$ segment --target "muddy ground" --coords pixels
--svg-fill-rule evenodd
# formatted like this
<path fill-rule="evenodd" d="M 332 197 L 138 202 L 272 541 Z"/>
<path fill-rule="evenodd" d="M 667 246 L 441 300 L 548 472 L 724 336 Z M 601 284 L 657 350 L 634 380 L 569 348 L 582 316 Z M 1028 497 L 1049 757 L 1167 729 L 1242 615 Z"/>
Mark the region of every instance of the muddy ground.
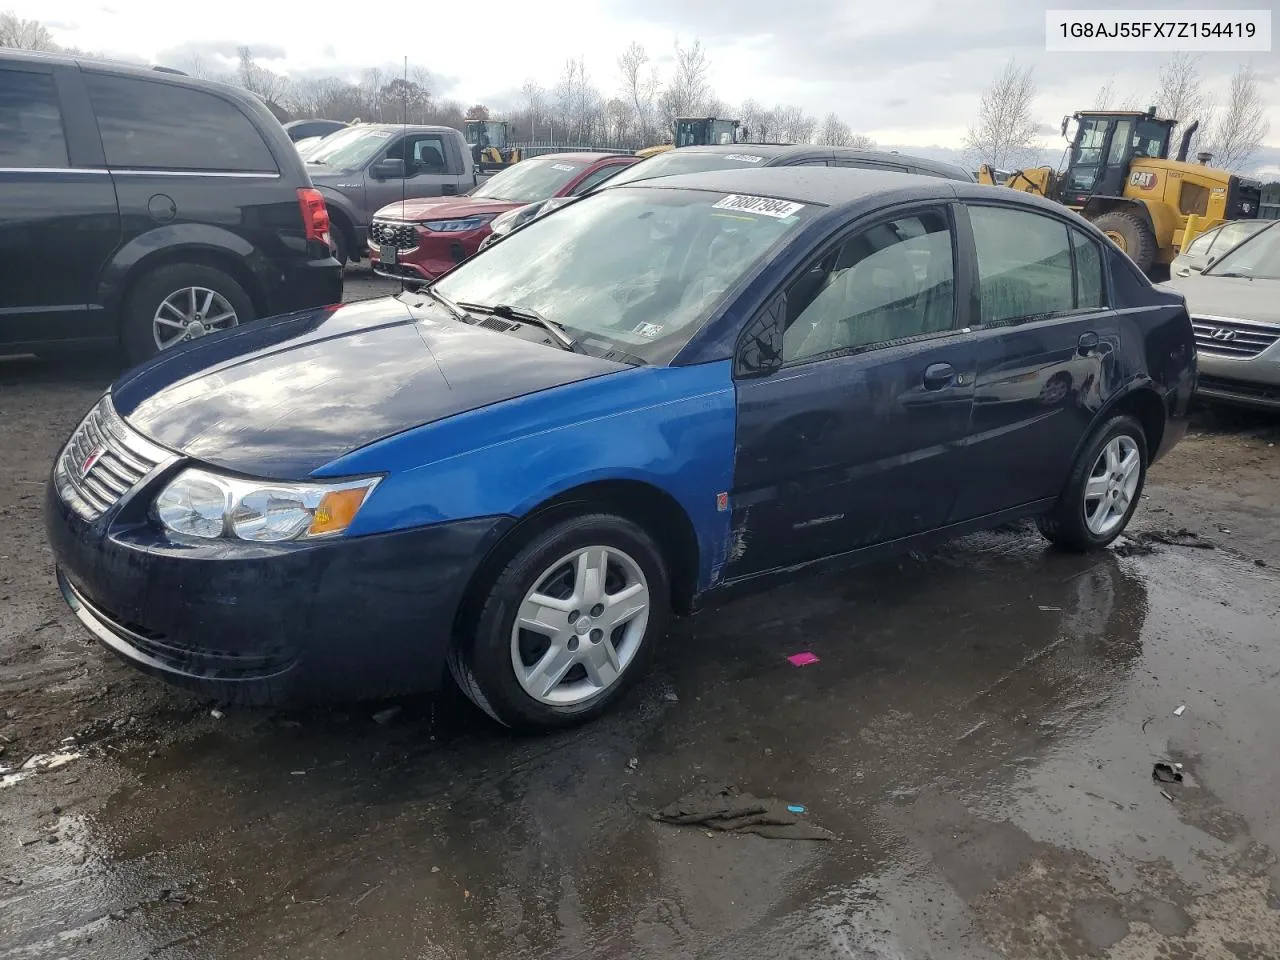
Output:
<path fill-rule="evenodd" d="M 970 537 L 935 552 L 789 585 L 676 625 L 653 674 L 611 715 L 586 729 L 546 738 L 515 738 L 496 729 L 455 695 L 299 713 L 226 710 L 173 691 L 113 660 L 74 622 L 56 592 L 38 506 L 55 449 L 113 373 L 111 362 L 0 361 L 0 762 L 9 775 L 0 789 L 0 958 L 372 958 L 1113 958 L 1117 960 L 1258 960 L 1280 956 L 1280 775 L 1275 746 L 1279 724 L 1280 421 L 1202 413 L 1191 436 L 1153 471 L 1134 531 L 1192 530 L 1216 548 L 1162 545 L 1077 557 L 1052 552 L 1026 527 Z M 838 834 L 835 842 L 768 840 L 655 824 L 648 812 L 702 782 L 726 783 L 807 806 L 807 817 Z M 1182 763 L 1182 783 L 1153 782 L 1152 765 Z M 29 756 L 66 762 L 15 778 Z M 820 662 L 796 669 L 783 658 L 805 649 Z"/>

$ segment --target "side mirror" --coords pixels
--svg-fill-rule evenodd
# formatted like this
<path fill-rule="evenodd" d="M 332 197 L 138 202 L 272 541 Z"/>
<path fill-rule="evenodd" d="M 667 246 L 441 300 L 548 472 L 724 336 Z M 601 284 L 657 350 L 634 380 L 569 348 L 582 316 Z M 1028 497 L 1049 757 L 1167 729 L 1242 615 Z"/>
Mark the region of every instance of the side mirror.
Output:
<path fill-rule="evenodd" d="M 374 178 L 378 180 L 397 179 L 404 179 L 406 175 L 405 160 L 396 158 L 386 158 L 376 162 L 373 166 L 371 171 Z"/>
<path fill-rule="evenodd" d="M 1214 256 L 1209 256 L 1204 264 L 1206 269 L 1214 264 L 1218 258 Z"/>
<path fill-rule="evenodd" d="M 1070 120 L 1070 116 L 1064 116 L 1061 122 L 1061 135 L 1066 139 L 1068 125 Z"/>
<path fill-rule="evenodd" d="M 783 322 L 786 311 L 786 294 L 780 294 L 748 324 L 739 340 L 734 362 L 734 378 L 741 379 L 766 376 L 782 367 L 783 337 Z"/>

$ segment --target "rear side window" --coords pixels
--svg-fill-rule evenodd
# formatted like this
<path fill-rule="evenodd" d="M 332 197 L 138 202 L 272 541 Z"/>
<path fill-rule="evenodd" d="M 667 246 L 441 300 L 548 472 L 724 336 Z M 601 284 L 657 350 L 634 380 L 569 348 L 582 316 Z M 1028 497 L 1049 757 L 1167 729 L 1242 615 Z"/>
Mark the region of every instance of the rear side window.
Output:
<path fill-rule="evenodd" d="M 1081 309 L 1102 307 L 1106 305 L 1102 271 L 1101 250 L 1097 243 L 1080 231 L 1072 229 L 1070 233 L 1074 250 L 1077 294 L 1076 306 Z"/>
<path fill-rule="evenodd" d="M 85 74 L 85 79 L 95 111 L 108 166 L 121 168 L 188 171 L 277 173 L 278 168 L 266 143 L 249 119 L 231 102 L 209 93 L 172 84 L 125 77 Z"/>
<path fill-rule="evenodd" d="M 572 195 L 580 195 L 619 173 L 626 166 L 621 164 L 614 164 L 601 167 L 587 175 L 572 190 Z"/>
<path fill-rule="evenodd" d="M 978 261 L 982 323 L 988 325 L 1017 323 L 1075 309 L 1076 297 L 1068 227 L 1059 220 L 1015 209 L 972 205 L 969 209 Z"/>
<path fill-rule="evenodd" d="M 15 70 L 0 70 L 0 168 L 64 168 L 68 166 L 68 155 L 56 90 L 51 75 Z"/>

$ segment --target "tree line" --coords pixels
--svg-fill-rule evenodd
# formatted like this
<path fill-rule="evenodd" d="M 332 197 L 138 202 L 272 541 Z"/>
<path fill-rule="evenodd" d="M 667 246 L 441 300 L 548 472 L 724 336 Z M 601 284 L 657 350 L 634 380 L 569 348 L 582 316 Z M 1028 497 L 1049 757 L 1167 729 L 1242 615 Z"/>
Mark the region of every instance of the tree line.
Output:
<path fill-rule="evenodd" d="M 369 68 L 356 77 L 329 76 L 292 78 L 262 65 L 249 45 L 239 48 L 235 65 L 194 53 L 168 65 L 196 77 L 232 83 L 248 89 L 289 117 L 438 124 L 462 128 L 467 119 L 507 120 L 510 139 L 633 149 L 655 144 L 670 136 L 676 117 L 712 117 L 741 120 L 755 142 L 804 142 L 870 148 L 875 144 L 833 112 L 821 119 L 792 104 L 766 105 L 750 98 L 735 107 L 718 98 L 710 83 L 710 59 L 701 41 L 683 45 L 676 41 L 673 66 L 665 77 L 643 45 L 634 42 L 616 59 L 616 74 L 598 81 L 589 74 L 583 57 L 568 58 L 557 80 L 548 86 L 531 77 L 523 83 L 518 104 L 504 111 L 476 103 L 469 106 L 437 94 L 438 84 L 430 70 L 418 65 L 396 74 L 385 68 Z M 43 23 L 0 13 L 0 46 L 56 52 L 60 49 Z"/>
<path fill-rule="evenodd" d="M 1090 109 L 1144 111 L 1153 105 L 1159 117 L 1177 120 L 1170 146 L 1177 143 L 1191 123 L 1199 123 L 1189 144 L 1188 159 L 1193 161 L 1201 151 L 1211 154 L 1210 165 L 1231 171 L 1245 170 L 1270 131 L 1258 76 L 1249 63 L 1236 67 L 1220 103 L 1201 74 L 1201 57 L 1180 51 L 1169 56 L 1158 70 L 1150 91 L 1132 90 L 1120 97 L 1114 89 L 1114 78 L 1100 86 Z M 998 169 L 1013 170 L 1032 162 L 1037 152 L 1041 121 L 1035 109 L 1037 86 L 1033 68 L 1010 59 L 982 94 L 977 116 L 965 135 L 965 149 L 974 163 L 988 162 Z"/>

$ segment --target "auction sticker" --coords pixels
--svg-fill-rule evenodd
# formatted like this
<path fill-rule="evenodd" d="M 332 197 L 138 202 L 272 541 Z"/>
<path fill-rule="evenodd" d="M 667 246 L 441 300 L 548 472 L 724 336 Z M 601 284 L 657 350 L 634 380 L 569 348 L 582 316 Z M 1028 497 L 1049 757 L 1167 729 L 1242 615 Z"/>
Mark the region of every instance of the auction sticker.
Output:
<path fill-rule="evenodd" d="M 561 164 L 551 164 L 551 168 L 558 171 L 569 172 L 574 172 L 577 168 L 571 165 Z"/>
<path fill-rule="evenodd" d="M 663 326 L 658 324 L 649 323 L 645 322 L 638 325 L 632 332 L 647 339 L 654 339 L 662 332 Z"/>
<path fill-rule="evenodd" d="M 771 198 L 745 195 L 729 195 L 714 204 L 713 208 L 753 213 L 780 219 L 784 219 L 793 215 L 804 208 L 805 204 Z"/>
<path fill-rule="evenodd" d="M 764 158 L 760 156 L 741 154 L 729 154 L 725 156 L 725 160 L 730 160 L 747 163 L 760 163 Z"/>

